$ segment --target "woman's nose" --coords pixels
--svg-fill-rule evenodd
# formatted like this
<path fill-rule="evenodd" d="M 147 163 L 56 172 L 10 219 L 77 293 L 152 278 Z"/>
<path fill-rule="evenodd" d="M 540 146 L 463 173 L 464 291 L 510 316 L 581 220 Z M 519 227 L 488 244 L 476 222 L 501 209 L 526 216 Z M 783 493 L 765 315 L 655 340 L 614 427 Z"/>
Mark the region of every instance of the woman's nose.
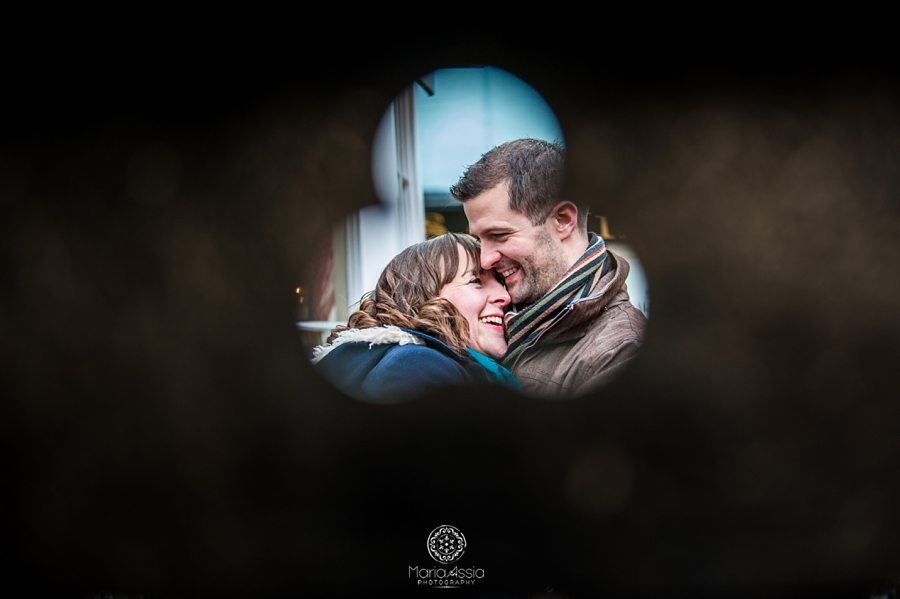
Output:
<path fill-rule="evenodd" d="M 502 307 L 508 306 L 511 300 L 507 290 L 498 282 L 494 282 L 494 288 L 491 292 L 490 303 L 498 305 Z"/>

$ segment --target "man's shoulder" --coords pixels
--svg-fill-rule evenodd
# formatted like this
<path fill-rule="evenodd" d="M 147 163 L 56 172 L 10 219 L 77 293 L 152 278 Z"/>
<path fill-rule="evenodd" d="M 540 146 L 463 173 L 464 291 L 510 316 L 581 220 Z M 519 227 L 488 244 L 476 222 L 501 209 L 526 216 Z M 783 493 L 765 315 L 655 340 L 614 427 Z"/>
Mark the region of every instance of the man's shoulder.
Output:
<path fill-rule="evenodd" d="M 583 339 L 592 344 L 599 342 L 604 344 L 613 346 L 633 342 L 640 342 L 645 332 L 647 319 L 628 299 L 608 306 L 583 323 L 584 329 Z"/>
<path fill-rule="evenodd" d="M 570 329 L 568 335 L 544 340 L 528 351 L 517 364 L 514 373 L 521 378 L 527 389 L 539 395 L 558 396 L 570 396 L 594 387 L 609 379 L 638 353 L 646 325 L 646 317 L 629 302 L 625 301 L 611 305 Z"/>

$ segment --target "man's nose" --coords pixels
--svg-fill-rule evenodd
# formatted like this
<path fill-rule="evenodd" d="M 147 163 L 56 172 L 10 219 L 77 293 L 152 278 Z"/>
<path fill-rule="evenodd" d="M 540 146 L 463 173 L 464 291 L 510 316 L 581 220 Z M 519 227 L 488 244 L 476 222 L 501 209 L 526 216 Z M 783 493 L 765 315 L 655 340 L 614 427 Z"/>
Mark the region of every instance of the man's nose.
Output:
<path fill-rule="evenodd" d="M 481 265 L 483 270 L 491 270 L 499 262 L 501 257 L 500 253 L 491 246 L 487 244 L 482 243 L 481 254 Z"/>

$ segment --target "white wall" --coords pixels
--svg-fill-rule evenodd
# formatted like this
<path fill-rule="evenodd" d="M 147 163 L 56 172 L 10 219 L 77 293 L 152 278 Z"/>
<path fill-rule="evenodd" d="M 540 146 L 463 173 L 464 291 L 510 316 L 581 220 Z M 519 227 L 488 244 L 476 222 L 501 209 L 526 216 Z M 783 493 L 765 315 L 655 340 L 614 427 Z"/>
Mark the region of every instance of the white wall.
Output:
<path fill-rule="evenodd" d="M 403 249 L 425 239 L 424 208 L 423 194 L 419 174 L 419 163 L 415 140 L 413 91 L 410 87 L 388 107 L 377 130 L 373 146 L 372 166 L 373 182 L 377 194 L 382 201 L 381 205 L 364 208 L 348 219 L 346 226 L 347 270 L 346 274 L 348 311 L 352 311 L 363 294 L 374 289 L 381 272 L 389 261 Z M 338 321 L 347 314 L 341 314 L 338 306 Z"/>

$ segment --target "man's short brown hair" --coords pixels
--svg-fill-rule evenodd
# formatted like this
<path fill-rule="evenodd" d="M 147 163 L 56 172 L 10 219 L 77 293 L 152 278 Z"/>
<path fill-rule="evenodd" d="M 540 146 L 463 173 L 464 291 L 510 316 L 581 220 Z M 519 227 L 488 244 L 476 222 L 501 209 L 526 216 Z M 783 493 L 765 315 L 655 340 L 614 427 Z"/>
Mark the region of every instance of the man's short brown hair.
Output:
<path fill-rule="evenodd" d="M 554 206 L 561 201 L 562 187 L 565 165 L 565 151 L 561 144 L 526 138 L 503 143 L 488 151 L 474 164 L 470 166 L 450 192 L 458 201 L 465 202 L 504 182 L 508 182 L 509 208 L 526 215 L 534 226 L 545 222 Z M 582 229 L 586 229 L 588 211 L 586 206 L 579 206 L 578 224 Z"/>

